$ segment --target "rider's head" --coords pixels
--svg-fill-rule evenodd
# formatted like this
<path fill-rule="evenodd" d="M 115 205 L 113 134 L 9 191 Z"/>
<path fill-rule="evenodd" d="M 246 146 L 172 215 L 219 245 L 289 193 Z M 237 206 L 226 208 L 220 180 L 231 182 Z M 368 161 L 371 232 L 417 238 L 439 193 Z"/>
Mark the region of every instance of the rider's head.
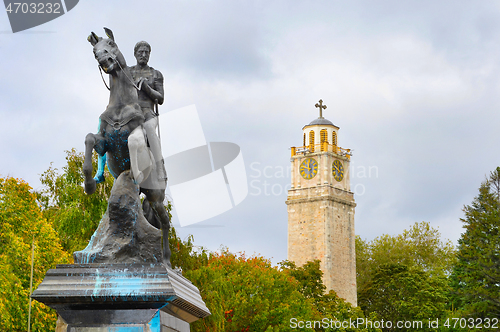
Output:
<path fill-rule="evenodd" d="M 148 63 L 151 50 L 151 46 L 145 41 L 140 41 L 135 45 L 134 50 L 134 56 L 136 57 L 138 65 L 145 65 Z"/>

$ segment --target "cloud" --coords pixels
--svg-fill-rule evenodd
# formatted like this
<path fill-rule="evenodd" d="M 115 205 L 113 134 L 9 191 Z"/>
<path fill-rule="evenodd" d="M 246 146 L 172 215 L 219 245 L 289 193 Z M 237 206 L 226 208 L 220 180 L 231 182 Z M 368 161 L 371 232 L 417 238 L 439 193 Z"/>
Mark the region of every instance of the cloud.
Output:
<path fill-rule="evenodd" d="M 36 188 L 39 174 L 53 161 L 57 167 L 64 165 L 64 150 L 75 147 L 82 151 L 85 134 L 96 131 L 98 117 L 107 105 L 108 93 L 101 80 L 87 37 L 91 30 L 103 36 L 102 26 L 110 27 L 129 65 L 134 64 L 133 47 L 138 40 L 146 40 L 153 46 L 150 64 L 164 74 L 166 99 L 159 112 L 165 112 L 196 103 L 207 141 L 233 141 L 241 147 L 247 168 L 254 162 L 276 169 L 289 166 L 290 147 L 302 145 L 302 127 L 318 116 L 314 105 L 320 98 L 328 105 L 324 116 L 340 127 L 339 145 L 353 149 L 353 166 L 377 169 L 377 175 L 353 177 L 351 186 L 356 195 L 356 231 L 365 238 L 400 232 L 415 222 L 425 220 L 440 226 L 443 236 L 456 240 L 459 236 L 461 207 L 470 203 L 485 175 L 498 165 L 497 149 L 499 114 L 499 5 L 493 2 L 419 1 L 355 1 L 343 2 L 321 1 L 197 1 L 139 2 L 127 0 L 96 3 L 83 1 L 69 13 L 28 33 L 0 34 L 2 61 L 0 65 L 0 113 L 3 129 L 0 133 L 0 174 L 11 174 L 25 178 Z M 225 227 L 180 229 L 181 235 L 195 234 L 196 243 L 216 250 L 223 243 L 236 251 L 259 252 L 279 260 L 286 258 L 286 187 L 289 177 L 255 178 L 262 194 L 250 196 L 233 210 L 203 223 Z M 278 195 L 264 195 L 265 180 L 269 188 L 282 189 Z M 7 15 L 0 17 L 0 29 L 9 30 Z"/>

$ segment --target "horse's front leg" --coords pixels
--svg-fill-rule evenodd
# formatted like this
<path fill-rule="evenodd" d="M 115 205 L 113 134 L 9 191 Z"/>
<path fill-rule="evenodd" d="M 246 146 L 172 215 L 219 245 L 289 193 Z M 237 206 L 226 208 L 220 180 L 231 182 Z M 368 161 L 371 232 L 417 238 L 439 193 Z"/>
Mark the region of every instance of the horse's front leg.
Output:
<path fill-rule="evenodd" d="M 105 180 L 104 172 L 106 164 L 106 154 L 102 155 L 99 154 L 98 157 L 98 169 L 94 178 L 96 180 L 96 184 L 98 184 L 104 182 Z"/>
<path fill-rule="evenodd" d="M 84 182 L 85 192 L 90 195 L 94 193 L 96 189 L 96 180 L 92 176 L 93 172 L 92 159 L 92 152 L 96 143 L 97 139 L 95 134 L 89 133 L 85 139 L 85 153 L 83 166 Z"/>
<path fill-rule="evenodd" d="M 94 178 L 96 181 L 96 185 L 105 181 L 104 172 L 106 164 L 106 155 L 107 154 L 103 153 L 98 155 L 98 169 L 96 174 Z M 101 137 L 102 135 L 101 128 L 102 120 L 100 119 L 99 118 L 98 133 L 101 133 Z"/>

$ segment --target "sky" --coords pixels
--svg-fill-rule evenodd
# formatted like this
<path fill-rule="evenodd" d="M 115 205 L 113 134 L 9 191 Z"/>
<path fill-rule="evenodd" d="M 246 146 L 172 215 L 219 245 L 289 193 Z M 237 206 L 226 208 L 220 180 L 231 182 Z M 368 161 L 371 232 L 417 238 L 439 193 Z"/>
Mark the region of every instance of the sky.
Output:
<path fill-rule="evenodd" d="M 321 98 L 327 106 L 322 115 L 339 127 L 338 145 L 353 150 L 351 161 L 351 186 L 357 205 L 355 215 L 356 234 L 369 241 L 384 234 L 397 235 L 417 222 L 427 221 L 456 245 L 462 231 L 463 206 L 472 202 L 486 176 L 500 164 L 499 150 L 500 28 L 500 4 L 496 1 L 283 1 L 245 1 L 223 0 L 185 1 L 101 1 L 81 0 L 75 8 L 59 18 L 28 30 L 13 34 L 6 12 L 0 12 L 0 175 L 23 178 L 35 189 L 41 189 L 39 176 L 52 165 L 60 170 L 65 164 L 65 151 L 74 148 L 83 152 L 85 134 L 96 131 L 98 118 L 107 106 L 108 92 L 103 84 L 87 36 L 93 31 L 104 37 L 103 27 L 110 28 L 129 65 L 134 65 L 133 48 L 137 41 L 146 40 L 153 46 L 149 65 L 163 72 L 166 102 L 159 108 L 162 114 L 195 104 L 207 142 L 231 142 L 240 146 L 246 169 L 249 191 L 244 201 L 225 213 L 191 226 L 181 227 L 174 217 L 173 222 L 182 238 L 193 235 L 195 244 L 215 251 L 225 245 L 230 251 L 264 255 L 275 263 L 287 259 L 287 188 L 290 182 L 290 147 L 302 145 L 302 127 L 319 116 L 314 106 Z"/>

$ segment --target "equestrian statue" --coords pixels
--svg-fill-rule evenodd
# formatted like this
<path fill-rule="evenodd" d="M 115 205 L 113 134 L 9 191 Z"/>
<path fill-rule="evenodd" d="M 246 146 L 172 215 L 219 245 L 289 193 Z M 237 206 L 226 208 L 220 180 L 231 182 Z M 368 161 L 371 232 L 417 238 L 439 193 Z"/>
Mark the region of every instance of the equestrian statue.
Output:
<path fill-rule="evenodd" d="M 88 133 L 85 140 L 85 157 L 83 168 L 85 193 L 90 194 L 95 192 L 97 184 L 103 180 L 104 165 L 107 163 L 110 172 L 116 180 L 124 171 L 131 171 L 134 181 L 146 198 L 143 203 L 144 215 L 150 224 L 161 229 L 163 250 L 163 263 L 170 267 L 170 252 L 168 238 L 170 223 L 170 218 L 163 204 L 165 198 L 166 176 L 161 155 L 159 151 L 159 140 L 153 132 L 157 125 L 158 116 L 157 105 L 163 102 L 163 77 L 161 77 L 161 91 L 157 92 L 154 87 L 155 82 L 151 78 L 138 76 L 136 68 L 128 67 L 125 60 L 116 43 L 111 29 L 104 28 L 108 38 L 98 37 L 93 31 L 88 38 L 93 47 L 93 52 L 100 70 L 108 74 L 110 96 L 108 106 L 99 119 L 98 134 Z M 94 149 L 99 156 L 99 163 L 97 174 L 93 178 L 92 153 Z M 156 97 L 152 102 L 145 101 L 145 96 Z M 156 110 L 156 114 L 149 114 L 152 110 L 154 104 Z M 161 74 L 154 73 L 158 79 Z M 149 51 L 146 58 L 149 59 Z"/>

